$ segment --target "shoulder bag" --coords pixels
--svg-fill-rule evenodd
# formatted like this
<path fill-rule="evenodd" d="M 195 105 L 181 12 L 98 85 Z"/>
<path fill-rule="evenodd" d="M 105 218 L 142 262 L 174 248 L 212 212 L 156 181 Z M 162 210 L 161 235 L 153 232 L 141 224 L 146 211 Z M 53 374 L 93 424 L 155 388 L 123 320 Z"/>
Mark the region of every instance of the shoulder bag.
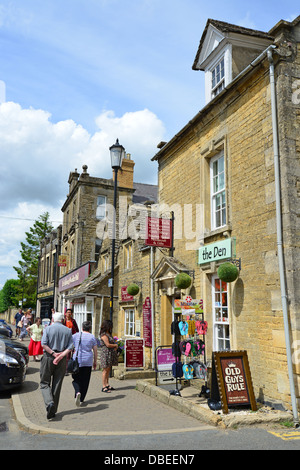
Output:
<path fill-rule="evenodd" d="M 81 341 L 82 332 L 81 331 L 78 347 L 77 349 L 75 358 L 72 356 L 68 362 L 68 364 L 67 369 L 68 373 L 72 373 L 72 375 L 75 375 L 79 373 L 79 367 L 78 356 L 78 352 L 80 347 Z"/>

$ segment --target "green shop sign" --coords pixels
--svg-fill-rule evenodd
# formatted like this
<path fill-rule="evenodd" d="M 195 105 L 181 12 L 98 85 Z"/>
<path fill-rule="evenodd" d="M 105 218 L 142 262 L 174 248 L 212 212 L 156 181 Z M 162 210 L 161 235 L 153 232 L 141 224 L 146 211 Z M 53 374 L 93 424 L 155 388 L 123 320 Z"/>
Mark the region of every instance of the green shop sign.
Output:
<path fill-rule="evenodd" d="M 207 263 L 224 259 L 232 258 L 232 241 L 231 239 L 232 238 L 217 242 L 204 246 L 199 249 L 199 259 L 198 263 L 201 265 Z"/>

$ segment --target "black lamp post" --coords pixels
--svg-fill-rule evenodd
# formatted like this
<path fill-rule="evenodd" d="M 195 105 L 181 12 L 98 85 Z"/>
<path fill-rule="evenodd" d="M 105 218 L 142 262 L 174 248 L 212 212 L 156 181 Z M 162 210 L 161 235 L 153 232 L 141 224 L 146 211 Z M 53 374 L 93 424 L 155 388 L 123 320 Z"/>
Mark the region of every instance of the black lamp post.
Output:
<path fill-rule="evenodd" d="M 113 321 L 113 301 L 114 279 L 115 250 L 116 226 L 116 220 L 117 198 L 117 174 L 122 165 L 122 161 L 125 155 L 125 150 L 123 146 L 119 144 L 119 140 L 117 139 L 115 144 L 110 147 L 111 165 L 114 172 L 114 208 L 113 221 L 112 244 L 111 271 L 110 286 L 110 320 Z"/>

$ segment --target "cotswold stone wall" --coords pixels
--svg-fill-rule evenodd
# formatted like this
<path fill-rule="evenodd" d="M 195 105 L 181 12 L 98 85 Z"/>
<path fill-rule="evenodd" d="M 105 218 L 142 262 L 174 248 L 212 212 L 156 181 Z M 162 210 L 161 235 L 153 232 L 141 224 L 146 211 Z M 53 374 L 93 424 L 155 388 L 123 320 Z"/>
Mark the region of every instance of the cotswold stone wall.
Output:
<path fill-rule="evenodd" d="M 200 112 L 166 149 L 160 152 L 159 163 L 159 200 L 170 206 L 176 204 L 183 209 L 185 204 L 192 204 L 189 219 L 196 233 L 193 241 L 187 238 L 187 219 L 176 217 L 176 231 L 183 234 L 175 242 L 175 256 L 195 272 L 194 290 L 193 297 L 204 299 L 205 318 L 208 322 L 207 347 L 207 356 L 210 360 L 213 347 L 212 291 L 211 279 L 218 269 L 216 263 L 198 266 L 197 261 L 197 249 L 202 244 L 207 244 L 230 237 L 236 239 L 236 256 L 241 259 L 242 267 L 239 279 L 229 286 L 231 350 L 247 350 L 256 397 L 262 399 L 282 400 L 289 408 L 290 400 L 277 251 L 275 191 L 272 121 L 268 61 L 266 60 L 254 70 Z M 291 322 L 293 333 L 292 341 L 298 338 L 299 320 L 299 204 L 300 171 L 299 160 L 299 105 L 292 102 L 293 78 L 300 77 L 299 52 L 296 58 L 289 60 L 275 57 L 279 127 L 284 249 L 286 260 L 286 274 L 289 293 Z M 211 231 L 210 182 L 210 160 L 220 151 L 224 151 L 226 180 L 227 221 L 225 226 L 218 230 Z M 200 214 L 197 219 L 197 204 Z M 295 372 L 300 372 L 295 363 Z"/>

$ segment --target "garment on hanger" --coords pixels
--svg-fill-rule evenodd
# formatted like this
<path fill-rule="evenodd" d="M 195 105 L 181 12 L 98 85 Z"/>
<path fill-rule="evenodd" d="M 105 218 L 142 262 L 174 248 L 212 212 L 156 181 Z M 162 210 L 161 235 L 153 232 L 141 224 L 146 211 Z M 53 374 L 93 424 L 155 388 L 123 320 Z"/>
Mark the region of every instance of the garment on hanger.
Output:
<path fill-rule="evenodd" d="M 184 336 L 188 334 L 188 323 L 185 321 L 180 321 L 178 325 L 180 332 L 181 335 Z"/>

